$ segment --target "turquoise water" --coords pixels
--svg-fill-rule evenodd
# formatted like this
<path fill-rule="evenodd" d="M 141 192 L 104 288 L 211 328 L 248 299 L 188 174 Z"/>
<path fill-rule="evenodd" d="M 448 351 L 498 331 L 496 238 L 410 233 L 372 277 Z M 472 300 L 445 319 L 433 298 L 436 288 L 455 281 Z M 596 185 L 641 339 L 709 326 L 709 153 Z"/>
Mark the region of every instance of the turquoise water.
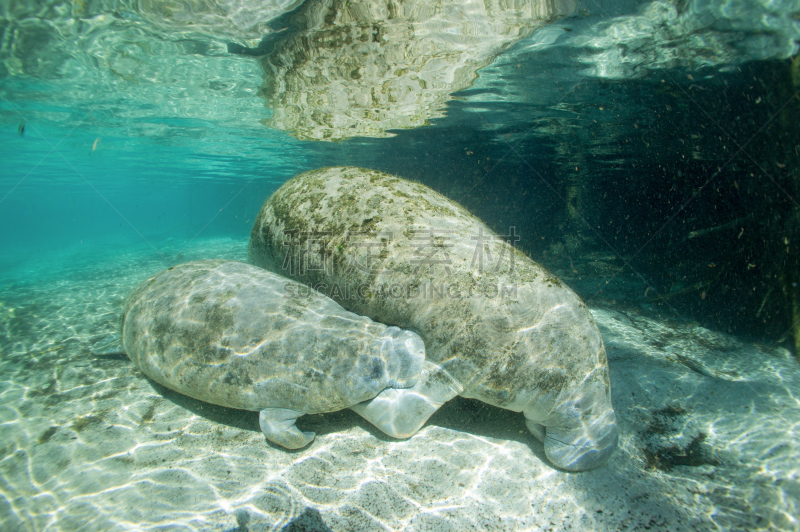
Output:
<path fill-rule="evenodd" d="M 799 50 L 800 6 L 797 1 L 505 2 L 238 1 L 0 2 L 0 501 L 2 530 L 429 530 L 640 529 L 798 529 L 798 433 L 796 316 L 800 316 Z M 608 349 L 613 398 L 622 429 L 619 449 L 606 467 L 576 476 L 551 468 L 519 415 L 458 397 L 441 408 L 418 435 L 404 442 L 385 437 L 349 410 L 305 420 L 319 436 L 310 448 L 292 453 L 266 444 L 253 415 L 186 399 L 142 377 L 124 356 L 117 328 L 124 298 L 141 281 L 174 264 L 211 257 L 245 261 L 250 230 L 262 203 L 289 178 L 305 171 L 338 164 L 372 168 L 420 182 L 461 204 L 501 235 L 515 227 L 519 248 L 575 290 L 594 312 Z"/>

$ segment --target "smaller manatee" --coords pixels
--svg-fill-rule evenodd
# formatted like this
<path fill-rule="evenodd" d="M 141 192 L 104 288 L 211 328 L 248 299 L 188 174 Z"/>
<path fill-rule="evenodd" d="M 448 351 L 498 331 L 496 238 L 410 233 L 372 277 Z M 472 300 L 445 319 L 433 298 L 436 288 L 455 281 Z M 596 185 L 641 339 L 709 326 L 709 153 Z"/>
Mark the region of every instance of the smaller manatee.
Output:
<path fill-rule="evenodd" d="M 125 301 L 121 324 L 121 335 L 126 353 L 145 375 L 166 387 L 199 400 L 228 407 L 260 412 L 260 425 L 268 440 L 292 450 L 309 444 L 316 434 L 299 431 L 294 422 L 303 414 L 334 412 L 371 399 L 388 388 L 408 388 L 416 385 L 425 364 L 424 344 L 418 334 L 378 323 L 343 309 L 338 303 L 304 285 L 248 264 L 218 260 L 204 260 L 179 265 L 155 275 L 138 286 Z"/>

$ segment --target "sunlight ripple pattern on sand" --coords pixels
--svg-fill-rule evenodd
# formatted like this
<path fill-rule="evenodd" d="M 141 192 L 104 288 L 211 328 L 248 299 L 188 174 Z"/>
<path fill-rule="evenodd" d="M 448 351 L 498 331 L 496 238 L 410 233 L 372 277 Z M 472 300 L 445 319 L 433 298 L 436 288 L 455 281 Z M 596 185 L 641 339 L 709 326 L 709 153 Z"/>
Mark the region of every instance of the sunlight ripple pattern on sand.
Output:
<path fill-rule="evenodd" d="M 0 530 L 219 530 L 279 530 L 305 519 L 321 530 L 518 530 L 547 529 L 798 530 L 800 439 L 800 368 L 785 350 L 749 344 L 697 327 L 669 324 L 629 311 L 594 309 L 608 349 L 614 402 L 620 418 L 620 447 L 605 467 L 579 474 L 562 473 L 545 464 L 543 450 L 516 415 L 460 397 L 444 406 L 417 435 L 405 441 L 391 440 L 350 411 L 302 417 L 303 429 L 317 431 L 317 440 L 307 448 L 292 453 L 268 444 L 258 428 L 257 414 L 214 406 L 175 394 L 138 374 L 120 349 L 115 336 L 122 300 L 134 286 L 164 266 L 146 250 L 122 249 L 87 260 L 85 251 L 75 255 L 72 267 L 47 275 L 41 270 L 33 280 L 0 283 L 0 402 Z M 185 251 L 183 261 L 214 257 L 241 260 L 246 241 L 206 240 Z"/>

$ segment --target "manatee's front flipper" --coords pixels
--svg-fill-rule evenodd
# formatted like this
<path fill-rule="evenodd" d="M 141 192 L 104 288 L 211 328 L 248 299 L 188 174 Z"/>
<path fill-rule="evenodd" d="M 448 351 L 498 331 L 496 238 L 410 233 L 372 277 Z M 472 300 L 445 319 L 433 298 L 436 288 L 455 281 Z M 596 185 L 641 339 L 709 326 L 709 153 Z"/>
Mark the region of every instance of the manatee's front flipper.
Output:
<path fill-rule="evenodd" d="M 289 449 L 297 449 L 308 445 L 315 437 L 315 432 L 301 432 L 295 425 L 296 419 L 304 413 L 302 412 L 290 409 L 278 408 L 268 408 L 260 411 L 259 421 L 260 427 L 269 441 Z"/>
<path fill-rule="evenodd" d="M 463 389 L 448 372 L 437 365 L 426 361 L 419 379 L 413 387 L 404 389 L 387 388 L 371 400 L 352 406 L 353 410 L 388 435 L 397 438 L 408 438 L 418 431 L 432 414 L 447 401 L 458 395 Z"/>

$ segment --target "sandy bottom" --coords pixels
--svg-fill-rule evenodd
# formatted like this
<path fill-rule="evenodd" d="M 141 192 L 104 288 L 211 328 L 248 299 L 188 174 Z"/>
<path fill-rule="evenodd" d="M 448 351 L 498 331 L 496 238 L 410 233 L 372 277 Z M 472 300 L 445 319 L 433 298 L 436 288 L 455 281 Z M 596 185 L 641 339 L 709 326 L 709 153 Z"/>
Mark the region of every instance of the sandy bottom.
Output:
<path fill-rule="evenodd" d="M 369 531 L 560 530 L 798 530 L 800 489 L 800 366 L 785 350 L 753 345 L 697 327 L 674 326 L 631 311 L 594 309 L 608 349 L 615 407 L 621 424 L 621 445 L 606 467 L 574 475 L 555 470 L 546 463 L 541 445 L 526 431 L 522 416 L 458 397 L 437 412 L 419 434 L 404 442 L 388 438 L 350 411 L 300 418 L 299 427 L 317 432 L 317 438 L 308 448 L 292 453 L 268 444 L 258 428 L 257 413 L 215 407 L 175 394 L 144 378 L 123 354 L 117 334 L 118 315 L 124 298 L 135 285 L 171 263 L 207 258 L 245 259 L 246 242 L 242 240 L 205 240 L 183 250 L 177 243 L 160 248 L 161 256 L 148 249 L 75 254 L 32 266 L 15 280 L 0 280 L 0 530 L 38 530 Z"/>

